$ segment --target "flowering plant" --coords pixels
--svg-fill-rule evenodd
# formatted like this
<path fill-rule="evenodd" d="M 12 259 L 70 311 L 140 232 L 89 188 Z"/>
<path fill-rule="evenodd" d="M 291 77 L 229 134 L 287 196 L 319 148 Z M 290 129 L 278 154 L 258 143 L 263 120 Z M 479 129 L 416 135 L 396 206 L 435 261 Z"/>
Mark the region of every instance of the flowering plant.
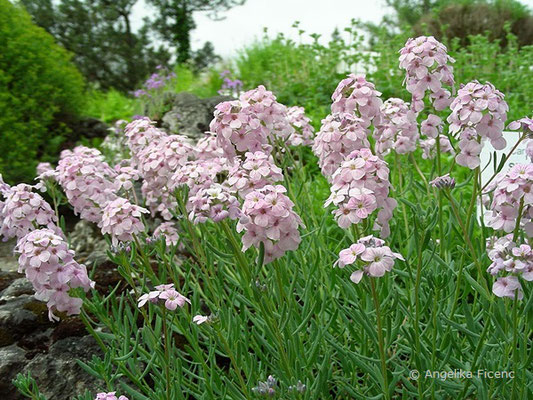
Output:
<path fill-rule="evenodd" d="M 533 167 L 529 161 L 506 168 L 507 152 L 490 180 L 482 180 L 480 152 L 486 142 L 501 149 L 508 135 L 517 135 L 517 146 L 531 138 L 531 119 L 525 118 L 510 124 L 511 133 L 503 133 L 508 109 L 503 94 L 490 83 L 469 82 L 455 90 L 455 80 L 447 48 L 432 37 L 409 39 L 400 53 L 399 65 L 405 72 L 405 98 L 382 99 L 379 82 L 371 82 L 363 75 L 349 74 L 332 93 L 331 110 L 315 136 L 303 109 L 284 106 L 264 85 L 240 94 L 238 99 L 216 105 L 209 132 L 195 143 L 180 135 L 168 135 L 147 117 L 126 124 L 121 142 L 126 158 L 119 160 L 83 146 L 62 153 L 58 166 L 40 165 L 40 187 L 53 197 L 60 187 L 77 216 L 97 225 L 110 245 L 108 255 L 123 279 L 116 288 L 96 290 L 93 276 L 68 247 L 68 234 L 56 227 L 58 208 L 52 207 L 28 185 L 9 186 L 0 180 L 2 235 L 17 238 L 20 268 L 31 281 L 39 299 L 47 302 L 51 319 L 78 314 L 106 352 L 105 361 L 89 361 L 86 369 L 106 382 L 109 391 L 120 387 L 133 399 L 235 398 L 252 399 L 262 395 L 293 399 L 314 398 L 531 398 L 527 365 L 531 357 L 531 307 L 533 271 Z M 473 370 L 513 369 L 514 382 L 475 380 L 440 381 L 408 372 L 465 368 Z M 487 214 L 478 218 L 474 212 L 478 200 L 487 206 Z M 101 393 L 98 398 L 115 399 L 117 392 Z"/>

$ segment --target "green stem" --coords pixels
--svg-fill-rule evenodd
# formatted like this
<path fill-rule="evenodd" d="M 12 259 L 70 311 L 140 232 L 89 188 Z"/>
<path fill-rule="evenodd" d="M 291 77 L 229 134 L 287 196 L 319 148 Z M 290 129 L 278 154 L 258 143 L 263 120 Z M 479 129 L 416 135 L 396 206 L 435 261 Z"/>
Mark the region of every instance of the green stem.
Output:
<path fill-rule="evenodd" d="M 409 156 L 410 161 L 411 159 L 413 166 L 414 164 L 415 169 L 421 178 L 424 183 L 428 197 L 428 198 L 432 196 L 431 195 L 428 182 L 425 176 L 422 172 L 418 165 L 414 156 L 413 153 L 410 153 Z"/>
<path fill-rule="evenodd" d="M 171 383 L 170 376 L 170 367 L 169 369 L 170 361 L 170 351 L 169 336 L 169 332 L 167 328 L 166 315 L 166 311 L 165 307 L 162 307 L 162 322 L 164 334 L 164 342 L 165 360 L 165 364 L 164 369 L 165 367 L 166 385 L 166 396 L 167 400 L 171 400 L 171 396 L 170 383 Z"/>
<path fill-rule="evenodd" d="M 378 334 L 378 342 L 381 362 L 381 366 L 383 378 L 383 390 L 385 399 L 389 399 L 388 381 L 388 377 L 386 361 L 385 347 L 382 328 L 381 314 L 380 310 L 379 299 L 376 291 L 374 279 L 370 277 L 371 288 L 374 305 L 376 310 L 376 314 Z"/>

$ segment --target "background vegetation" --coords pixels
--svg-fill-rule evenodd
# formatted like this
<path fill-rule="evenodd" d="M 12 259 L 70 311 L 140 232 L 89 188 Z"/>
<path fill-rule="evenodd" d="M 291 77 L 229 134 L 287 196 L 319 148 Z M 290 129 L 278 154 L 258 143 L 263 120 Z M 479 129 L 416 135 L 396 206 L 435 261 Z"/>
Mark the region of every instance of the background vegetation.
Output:
<path fill-rule="evenodd" d="M 84 82 L 82 76 L 71 62 L 69 53 L 55 43 L 53 38 L 42 29 L 32 23 L 30 16 L 21 8 L 13 5 L 6 0 L 0 0 L 0 77 L 0 162 L 0 171 L 8 182 L 14 182 L 34 176 L 37 160 L 52 154 L 56 155 L 66 133 L 66 125 L 60 121 L 68 119 L 70 115 L 82 113 L 84 100 Z"/>

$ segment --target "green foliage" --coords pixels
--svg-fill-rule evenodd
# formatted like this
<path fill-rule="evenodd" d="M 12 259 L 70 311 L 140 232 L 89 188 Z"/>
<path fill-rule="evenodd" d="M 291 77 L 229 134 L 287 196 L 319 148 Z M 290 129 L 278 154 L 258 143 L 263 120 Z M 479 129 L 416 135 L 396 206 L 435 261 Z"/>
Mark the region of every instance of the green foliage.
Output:
<path fill-rule="evenodd" d="M 355 29 L 363 25 L 354 22 L 348 32 L 353 38 L 347 42 L 337 37 L 326 46 L 321 45 L 316 41 L 311 44 L 296 43 L 281 35 L 271 40 L 265 36 L 262 41 L 256 42 L 242 50 L 237 59 L 240 77 L 247 90 L 262 84 L 275 93 L 279 101 L 289 106 L 300 105 L 305 107 L 315 126 L 319 126 L 320 122 L 329 112 L 330 97 L 340 79 L 350 72 L 367 71 L 367 78 L 376 84 L 378 90 L 383 93 L 382 98 L 397 97 L 410 102 L 410 95 L 401 84 L 406 73 L 399 68 L 398 51 L 410 36 L 408 33 L 392 34 L 384 28 L 374 30 L 373 45 L 368 49 L 355 33 Z M 514 120 L 531 114 L 531 94 L 533 90 L 530 67 L 533 63 L 533 46 L 518 47 L 516 36 L 508 32 L 506 38 L 507 46 L 503 49 L 497 40 L 491 41 L 487 36 L 481 35 L 470 36 L 468 46 L 462 47 L 458 38 L 451 41 L 449 51 L 455 57 L 454 72 L 457 85 L 476 79 L 482 82 L 489 81 L 505 94 L 510 107 L 509 120 Z"/>
<path fill-rule="evenodd" d="M 236 60 L 240 78 L 245 84 L 245 90 L 253 88 L 260 84 L 275 92 L 279 101 L 289 106 L 297 105 L 305 107 L 313 121 L 326 115 L 331 95 L 340 79 L 345 75 L 343 69 L 348 70 L 352 66 L 363 59 L 364 55 L 354 51 L 360 46 L 361 39 L 352 27 L 346 29 L 350 37 L 347 42 L 336 32 L 327 46 L 319 43 L 320 35 L 310 34 L 313 40 L 311 44 L 305 44 L 301 41 L 295 42 L 280 34 L 272 40 L 265 35 L 262 40 L 256 42 L 242 50 Z M 301 40 L 305 31 L 298 30 Z M 293 26 L 298 29 L 298 22 Z"/>
<path fill-rule="evenodd" d="M 115 88 L 124 92 L 132 90 L 159 64 L 166 64 L 170 58 L 169 52 L 162 46 L 153 46 L 148 27 L 144 26 L 138 31 L 133 30 L 131 18 L 132 9 L 139 0 L 62 0 L 58 1 L 44 0 L 21 0 L 36 24 L 46 29 L 61 45 L 74 54 L 73 60 L 88 81 L 96 83 L 103 89 Z"/>
<path fill-rule="evenodd" d="M 76 114 L 81 110 L 83 103 L 83 78 L 70 61 L 70 55 L 62 48 L 54 43 L 53 38 L 42 29 L 33 24 L 29 15 L 21 8 L 12 4 L 6 0 L 0 0 L 0 70 L 0 150 L 0 171 L 6 180 L 11 183 L 30 179 L 34 176 L 37 160 L 45 155 L 56 155 L 66 129 L 54 121 L 58 116 Z"/>
<path fill-rule="evenodd" d="M 196 24 L 193 17 L 193 12 L 207 12 L 210 17 L 218 18 L 221 11 L 225 11 L 235 6 L 244 4 L 245 0 L 147 0 L 148 3 L 153 5 L 157 11 L 154 19 L 150 21 L 151 28 L 164 40 L 176 47 L 177 63 L 187 63 L 191 58 L 190 32 L 196 28 Z M 204 50 L 209 47 L 208 42 L 204 46 Z"/>
<path fill-rule="evenodd" d="M 509 122 L 531 114 L 531 107 L 533 88 L 532 74 L 530 68 L 533 62 L 533 46 L 518 47 L 516 37 L 511 33 L 507 33 L 507 39 L 508 45 L 503 50 L 498 41 L 490 41 L 488 37 L 483 35 L 477 35 L 469 37 L 469 44 L 465 47 L 460 46 L 460 39 L 454 39 L 449 47 L 449 51 L 456 61 L 453 65 L 456 85 L 465 84 L 476 79 L 483 83 L 487 81 L 493 84 L 506 95 L 506 100 L 510 108 L 508 115 Z M 410 94 L 400 85 L 404 78 L 404 71 L 399 69 L 397 49 L 402 47 L 408 37 L 405 33 L 391 36 L 381 30 L 381 36 L 373 48 L 376 54 L 370 61 L 370 67 L 372 71 L 367 77 L 376 84 L 378 89 L 383 93 L 383 98 L 397 97 L 410 101 Z"/>
<path fill-rule="evenodd" d="M 106 92 L 93 89 L 87 93 L 87 106 L 85 110 L 86 115 L 99 119 L 108 124 L 110 124 L 120 119 L 129 120 L 138 111 L 138 102 L 134 98 L 127 96 L 116 90 L 112 89 Z"/>

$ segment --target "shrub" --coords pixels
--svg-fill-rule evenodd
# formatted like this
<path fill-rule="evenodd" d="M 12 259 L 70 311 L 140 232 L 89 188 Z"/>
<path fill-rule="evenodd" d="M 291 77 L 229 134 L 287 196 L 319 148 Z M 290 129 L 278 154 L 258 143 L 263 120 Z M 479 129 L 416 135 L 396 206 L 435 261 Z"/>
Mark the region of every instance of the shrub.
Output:
<path fill-rule="evenodd" d="M 261 41 L 257 41 L 241 51 L 236 61 L 240 78 L 244 83 L 247 89 L 263 84 L 270 90 L 274 91 L 279 101 L 289 106 L 298 105 L 304 107 L 311 118 L 319 121 L 327 112 L 326 104 L 330 102 L 331 94 L 335 88 L 336 84 L 354 64 L 364 58 L 363 54 L 355 52 L 360 42 L 359 38 L 352 28 L 346 28 L 351 36 L 350 43 L 343 40 L 338 33 L 334 35 L 327 46 L 319 43 L 319 35 L 311 34 L 313 40 L 312 44 L 297 43 L 280 34 L 275 39 L 270 39 L 266 34 Z M 304 31 L 299 30 L 300 36 L 303 40 Z"/>
<path fill-rule="evenodd" d="M 0 155 L 0 171 L 6 180 L 11 182 L 30 179 L 35 175 L 35 168 L 37 161 L 47 150 L 57 154 L 57 147 L 60 143 L 63 129 L 60 124 L 54 123 L 60 115 L 79 113 L 83 100 L 83 89 L 84 85 L 82 77 L 70 61 L 70 56 L 64 49 L 57 45 L 49 34 L 32 23 L 29 15 L 20 7 L 12 4 L 6 0 L 0 0 L 0 69 L 0 147 L 3 151 Z M 54 126 L 54 130 L 49 129 Z"/>
<path fill-rule="evenodd" d="M 92 90 L 88 92 L 87 99 L 87 105 L 85 113 L 89 116 L 99 119 L 106 123 L 110 124 L 119 119 L 130 119 L 137 111 L 138 105 L 136 100 L 112 88 L 111 90 L 104 92 L 97 90 Z"/>

